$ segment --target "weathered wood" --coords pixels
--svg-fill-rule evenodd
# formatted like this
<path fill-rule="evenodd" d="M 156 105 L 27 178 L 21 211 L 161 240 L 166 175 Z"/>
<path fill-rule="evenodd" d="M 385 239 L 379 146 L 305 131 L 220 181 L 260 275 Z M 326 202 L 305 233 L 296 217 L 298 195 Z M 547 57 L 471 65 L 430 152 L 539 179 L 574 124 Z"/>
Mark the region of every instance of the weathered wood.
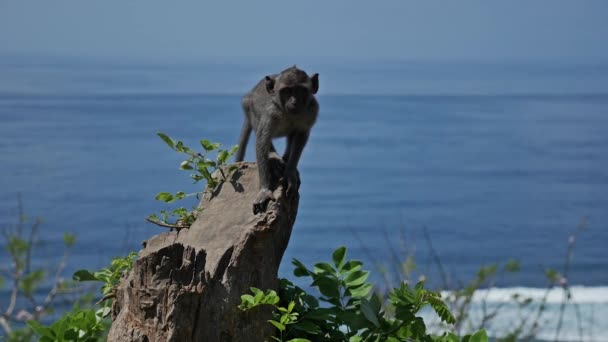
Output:
<path fill-rule="evenodd" d="M 276 201 L 270 203 L 266 212 L 258 215 L 252 213 L 252 204 L 258 192 L 258 171 L 254 163 L 239 163 L 239 168 L 230 178 L 230 182 L 223 183 L 212 193 L 206 192 L 199 205 L 203 210 L 189 229 L 159 234 L 146 240 L 132 271 L 121 282 L 117 290 L 113 311 L 113 322 L 107 341 L 177 341 L 181 342 L 196 341 L 212 342 L 217 341 L 246 342 L 265 341 L 274 331 L 267 322 L 271 316 L 268 308 L 243 312 L 237 308 L 242 294 L 248 293 L 251 286 L 263 289 L 278 289 L 277 271 L 290 237 L 297 212 L 299 197 L 297 190 L 287 194 L 283 186 L 277 186 L 274 194 Z"/>

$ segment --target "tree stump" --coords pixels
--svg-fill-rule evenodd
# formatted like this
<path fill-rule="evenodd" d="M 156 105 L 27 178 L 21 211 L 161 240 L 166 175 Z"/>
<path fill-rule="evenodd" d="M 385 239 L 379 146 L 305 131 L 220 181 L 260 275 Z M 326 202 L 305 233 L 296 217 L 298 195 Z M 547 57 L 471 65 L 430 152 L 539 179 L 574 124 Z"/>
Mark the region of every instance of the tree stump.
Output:
<path fill-rule="evenodd" d="M 212 342 L 216 341 L 247 342 L 265 341 L 274 333 L 273 327 L 266 321 L 272 317 L 269 308 L 262 308 L 244 312 L 237 308 L 241 301 L 240 296 L 249 292 L 250 287 L 278 290 L 277 272 L 283 255 L 288 243 L 297 213 L 299 197 L 297 190 L 286 192 L 284 185 L 275 186 L 274 194 L 276 201 L 270 202 L 265 213 L 254 215 L 252 209 L 253 202 L 259 190 L 258 169 L 254 163 L 239 163 L 239 168 L 223 183 L 211 192 L 207 190 L 199 205 L 203 210 L 189 229 L 167 232 L 154 236 L 146 241 L 133 268 L 118 286 L 112 314 L 113 322 L 107 341 L 177 341 L 181 342 L 198 341 Z M 275 159 L 274 167 L 282 167 Z"/>

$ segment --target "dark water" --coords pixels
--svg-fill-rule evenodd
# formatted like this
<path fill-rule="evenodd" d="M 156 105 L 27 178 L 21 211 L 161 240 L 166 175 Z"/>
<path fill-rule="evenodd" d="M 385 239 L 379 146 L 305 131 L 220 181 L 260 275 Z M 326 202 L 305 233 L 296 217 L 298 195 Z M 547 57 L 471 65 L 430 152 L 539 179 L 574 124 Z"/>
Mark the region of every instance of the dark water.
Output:
<path fill-rule="evenodd" d="M 585 216 L 588 228 L 578 237 L 569 277 L 571 285 L 608 286 L 608 113 L 608 95 L 598 90 L 608 76 L 606 67 L 598 72 L 568 70 L 556 84 L 551 72 L 530 79 L 531 92 L 508 95 L 477 95 L 464 91 L 454 95 L 372 95 L 337 94 L 330 89 L 320 94 L 321 114 L 301 161 L 302 188 L 299 214 L 281 273 L 287 276 L 292 268 L 287 261 L 295 257 L 308 263 L 328 258 L 333 249 L 343 244 L 350 247 L 350 256 L 391 265 L 391 248 L 401 257 L 413 252 L 418 259 L 418 272 L 437 280 L 436 269 L 430 265 L 429 250 L 422 231 L 425 226 L 452 282 L 469 280 L 480 265 L 517 258 L 524 264 L 521 274 L 500 280 L 499 286 L 545 287 L 543 267 L 562 269 L 568 238 Z M 29 68 L 6 64 L 0 70 L 6 76 L 0 83 L 0 192 L 0 225 L 7 226 L 16 220 L 16 194 L 21 193 L 27 214 L 44 218 L 42 244 L 34 261 L 40 265 L 52 264 L 60 258 L 62 233 L 69 230 L 79 237 L 71 258 L 70 269 L 105 265 L 110 257 L 138 248 L 141 241 L 163 230 L 143 222 L 144 217 L 163 207 L 152 199 L 158 191 L 196 191 L 186 173 L 176 169 L 182 159 L 154 135 L 160 130 L 194 147 L 202 137 L 229 145 L 236 143 L 242 116 L 239 105 L 240 89 L 227 95 L 202 94 L 200 89 L 221 91 L 234 83 L 246 89 L 250 84 L 227 72 L 230 82 L 223 80 L 216 89 L 208 83 L 222 75 L 222 67 L 199 70 L 198 76 L 192 76 L 187 69 L 165 69 L 152 72 L 135 68 Z M 439 94 L 459 83 L 466 90 L 482 88 L 489 82 L 498 93 L 516 93 L 511 84 L 528 84 L 522 72 L 501 87 L 501 74 L 471 76 L 471 82 L 458 73 L 447 88 L 437 77 L 426 81 L 426 87 L 435 84 Z M 409 69 L 398 72 L 380 71 L 390 82 L 386 94 L 416 87 L 400 79 Z M 326 80 L 328 84 L 345 84 L 357 74 Z M 176 81 L 175 75 L 188 75 L 182 83 Z M 401 249 L 403 235 L 409 249 Z M 594 86 L 585 89 L 585 78 Z M 207 80 L 205 70 L 214 71 Z M 599 302 L 608 301 L 605 292 Z M 250 148 L 247 159 L 254 160 Z M 327 73 L 336 76 L 338 68 Z"/>

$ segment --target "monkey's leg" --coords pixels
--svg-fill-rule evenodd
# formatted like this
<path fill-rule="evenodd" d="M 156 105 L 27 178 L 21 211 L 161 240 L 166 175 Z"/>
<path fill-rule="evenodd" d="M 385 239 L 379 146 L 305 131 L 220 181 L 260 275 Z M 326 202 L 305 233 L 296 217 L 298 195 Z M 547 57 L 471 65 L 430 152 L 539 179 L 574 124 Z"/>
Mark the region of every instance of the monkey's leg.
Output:
<path fill-rule="evenodd" d="M 256 133 L 256 158 L 259 175 L 260 190 L 253 204 L 253 211 L 255 215 L 265 210 L 268 202 L 275 199 L 270 189 L 271 179 L 271 173 L 269 159 L 269 154 L 272 147 L 272 140 L 270 132 L 271 126 L 270 121 L 265 123 L 262 123 Z"/>
<path fill-rule="evenodd" d="M 269 156 L 274 156 L 272 157 L 276 156 L 278 159 L 278 152 L 277 154 L 276 149 L 273 143 L 272 142 L 270 143 Z"/>
<path fill-rule="evenodd" d="M 300 158 L 303 150 L 307 142 L 309 136 L 309 132 L 297 132 L 290 135 L 291 139 L 290 148 L 289 152 L 288 159 L 285 169 L 284 178 L 287 182 L 287 189 L 288 193 L 291 189 L 297 189 L 299 186 L 298 182 L 297 167 Z"/>
<path fill-rule="evenodd" d="M 243 161 L 245 154 L 247 145 L 250 135 L 252 128 L 251 124 L 246 115 L 244 121 L 242 128 L 240 137 L 239 142 L 239 148 L 238 150 L 235 158 L 235 162 L 239 162 Z"/>
<path fill-rule="evenodd" d="M 290 157 L 291 149 L 293 138 L 293 134 L 291 134 L 287 136 L 286 142 L 286 146 L 285 151 L 282 158 L 285 163 L 287 163 Z"/>
<path fill-rule="evenodd" d="M 280 179 L 283 175 L 284 171 L 284 168 L 281 162 L 280 163 L 281 158 L 276 151 L 275 145 L 271 143 L 269 155 L 269 157 L 271 160 L 270 165 L 270 169 L 272 176 L 273 181 L 276 180 Z"/>

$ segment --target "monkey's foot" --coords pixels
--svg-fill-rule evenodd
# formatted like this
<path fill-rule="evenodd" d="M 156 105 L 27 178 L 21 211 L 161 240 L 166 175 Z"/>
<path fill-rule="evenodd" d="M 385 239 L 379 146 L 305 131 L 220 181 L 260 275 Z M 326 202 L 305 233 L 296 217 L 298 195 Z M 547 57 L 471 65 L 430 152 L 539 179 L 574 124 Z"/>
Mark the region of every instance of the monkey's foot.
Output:
<path fill-rule="evenodd" d="M 283 180 L 285 183 L 287 187 L 287 193 L 291 193 L 293 191 L 297 191 L 299 188 L 300 182 L 298 174 L 296 171 L 292 171 L 294 172 L 287 173 L 283 176 Z"/>
<path fill-rule="evenodd" d="M 271 200 L 275 200 L 275 199 L 272 192 L 268 189 L 261 189 L 256 198 L 253 204 L 253 213 L 256 214 L 260 213 L 265 211 L 268 203 Z"/>

